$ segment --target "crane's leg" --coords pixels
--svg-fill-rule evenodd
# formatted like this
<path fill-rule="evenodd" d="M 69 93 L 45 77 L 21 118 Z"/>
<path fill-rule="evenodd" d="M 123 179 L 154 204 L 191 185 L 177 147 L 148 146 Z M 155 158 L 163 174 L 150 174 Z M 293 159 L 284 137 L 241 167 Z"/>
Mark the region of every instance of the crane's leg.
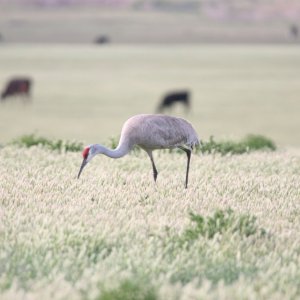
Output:
<path fill-rule="evenodd" d="M 186 177 L 185 188 L 187 188 L 188 184 L 189 167 L 190 166 L 191 150 L 183 147 L 178 147 L 181 149 L 186 152 L 187 156 L 187 164 Z"/>
<path fill-rule="evenodd" d="M 157 178 L 158 172 L 155 165 L 152 153 L 152 151 L 146 151 L 148 154 L 150 158 L 153 170 L 153 175 L 155 183 Z"/>

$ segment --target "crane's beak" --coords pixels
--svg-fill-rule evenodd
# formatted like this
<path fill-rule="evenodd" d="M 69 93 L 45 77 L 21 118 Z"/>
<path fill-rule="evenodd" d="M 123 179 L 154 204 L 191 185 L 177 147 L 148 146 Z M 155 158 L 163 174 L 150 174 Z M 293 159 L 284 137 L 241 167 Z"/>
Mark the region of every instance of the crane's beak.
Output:
<path fill-rule="evenodd" d="M 83 169 L 87 163 L 87 159 L 84 159 L 82 162 L 78 175 L 78 180 Z"/>

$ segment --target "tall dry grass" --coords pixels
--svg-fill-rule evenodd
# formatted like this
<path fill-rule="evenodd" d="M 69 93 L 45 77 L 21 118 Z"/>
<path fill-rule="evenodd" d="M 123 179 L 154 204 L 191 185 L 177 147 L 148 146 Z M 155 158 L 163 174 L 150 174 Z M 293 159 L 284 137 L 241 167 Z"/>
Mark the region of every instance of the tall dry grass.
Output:
<path fill-rule="evenodd" d="M 0 283 L 1 299 L 128 299 L 164 299 L 297 299 L 300 295 L 299 279 L 300 275 L 300 154 L 298 150 L 280 150 L 276 152 L 259 152 L 237 156 L 197 155 L 192 156 L 189 188 L 184 190 L 184 182 L 186 158 L 182 155 L 157 152 L 158 182 L 154 186 L 150 162 L 143 152 L 115 160 L 98 156 L 85 169 L 80 180 L 75 179 L 82 157 L 77 153 L 60 153 L 37 147 L 26 149 L 8 145 L 0 150 Z M 218 223 L 214 236 L 205 234 L 205 226 L 200 230 L 191 218 L 190 213 L 202 217 L 206 223 L 218 211 L 226 212 L 229 207 L 232 211 L 232 223 Z M 249 236 L 233 229 L 245 214 L 250 217 L 254 230 Z"/>

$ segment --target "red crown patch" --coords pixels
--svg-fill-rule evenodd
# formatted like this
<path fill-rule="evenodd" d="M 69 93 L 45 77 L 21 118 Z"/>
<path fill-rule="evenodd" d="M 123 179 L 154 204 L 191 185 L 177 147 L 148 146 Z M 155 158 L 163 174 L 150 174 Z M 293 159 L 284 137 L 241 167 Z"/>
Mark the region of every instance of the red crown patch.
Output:
<path fill-rule="evenodd" d="M 88 155 L 89 151 L 89 149 L 91 148 L 87 147 L 83 150 L 82 155 L 84 159 L 86 159 Z"/>

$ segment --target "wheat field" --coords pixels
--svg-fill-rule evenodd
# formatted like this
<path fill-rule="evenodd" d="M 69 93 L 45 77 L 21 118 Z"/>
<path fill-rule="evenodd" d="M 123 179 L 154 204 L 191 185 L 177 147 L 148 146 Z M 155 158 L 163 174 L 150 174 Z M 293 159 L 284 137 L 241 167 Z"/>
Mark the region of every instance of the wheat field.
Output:
<path fill-rule="evenodd" d="M 236 156 L 192 155 L 189 189 L 184 189 L 186 156 L 175 153 L 155 152 L 159 174 L 157 184 L 153 184 L 151 165 L 145 153 L 137 152 L 118 160 L 98 156 L 86 168 L 78 181 L 76 177 L 81 161 L 81 153 L 60 153 L 39 147 L 25 148 L 6 146 L 0 150 L 0 193 L 0 283 L 1 299 L 298 299 L 300 295 L 300 237 L 300 150 L 279 150 L 275 152 L 257 152 Z M 218 229 L 212 237 L 206 232 L 200 235 L 190 217 L 191 212 L 207 219 L 219 210 L 224 211 L 230 208 L 237 223 L 245 215 L 255 218 L 248 233 L 233 230 L 233 225 Z"/>

